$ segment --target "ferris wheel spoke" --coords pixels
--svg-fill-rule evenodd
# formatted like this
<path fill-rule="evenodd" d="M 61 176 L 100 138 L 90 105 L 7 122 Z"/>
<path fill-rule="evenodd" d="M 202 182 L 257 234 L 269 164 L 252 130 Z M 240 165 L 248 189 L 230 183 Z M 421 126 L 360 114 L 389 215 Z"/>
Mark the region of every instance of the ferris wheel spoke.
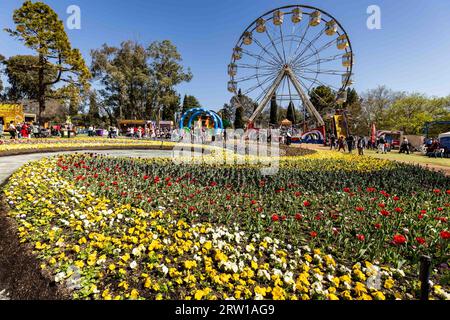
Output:
<path fill-rule="evenodd" d="M 310 28 L 310 26 L 308 23 L 306 28 L 301 38 L 301 40 L 300 40 L 296 49 L 294 52 L 293 56 L 292 55 L 289 59 L 289 63 L 290 65 L 292 61 L 292 57 L 294 57 L 301 46 L 301 45 L 303 42 Z"/>
<path fill-rule="evenodd" d="M 260 77 L 264 77 L 273 75 L 273 72 L 266 72 L 268 73 L 263 73 L 259 74 L 257 73 L 253 75 L 246 77 L 236 78 L 235 81 L 238 82 L 245 82 L 250 80 L 259 79 Z"/>
<path fill-rule="evenodd" d="M 322 64 L 340 59 L 342 58 L 342 55 L 340 54 L 338 55 L 336 55 L 324 58 L 320 58 L 309 62 L 306 64 L 298 64 L 299 67 L 306 67 L 317 64 Z M 307 62 L 306 60 L 305 62 Z"/>
<path fill-rule="evenodd" d="M 291 40 L 294 39 L 295 39 L 295 32 L 297 25 L 298 24 L 294 24 L 290 37 L 291 38 L 289 50 L 288 55 L 288 57 L 291 57 L 292 48 L 294 41 Z"/>
<path fill-rule="evenodd" d="M 257 59 L 255 60 L 260 60 L 266 62 L 266 63 L 275 67 L 279 66 L 278 62 L 273 60 L 268 60 L 264 57 L 260 55 L 253 53 L 247 50 L 243 50 L 242 52 L 247 55 L 251 57 Z"/>
<path fill-rule="evenodd" d="M 266 28 L 266 31 L 265 32 L 269 39 L 276 53 L 280 60 L 280 63 L 284 64 L 284 62 L 283 58 L 279 52 L 277 47 L 274 41 L 273 42 L 273 38 L 270 35 L 270 34 Z"/>
<path fill-rule="evenodd" d="M 328 87 L 336 91 L 339 91 L 340 89 L 332 85 L 328 84 L 325 83 L 315 78 L 312 78 L 306 77 L 305 76 L 301 78 L 305 79 L 311 81 L 311 82 L 319 84 L 319 85 Z"/>
<path fill-rule="evenodd" d="M 254 42 L 265 52 L 279 65 L 283 64 L 281 60 L 274 55 L 274 54 L 270 52 L 256 39 L 254 39 Z"/>
<path fill-rule="evenodd" d="M 292 62 L 294 65 L 307 51 L 307 50 L 311 48 L 314 44 L 324 33 L 326 29 L 324 28 L 322 28 L 320 32 L 316 35 L 314 39 L 310 41 L 300 53 L 300 54 L 296 56 Z"/>
<path fill-rule="evenodd" d="M 337 70 L 315 70 L 304 68 L 302 68 L 301 71 L 305 73 L 314 73 L 332 75 L 338 75 L 342 76 L 342 75 L 347 73 L 347 71 Z"/>
<path fill-rule="evenodd" d="M 284 39 L 281 24 L 279 27 L 281 39 L 282 50 L 283 54 L 284 62 L 285 64 L 287 60 L 286 59 L 286 54 L 284 42 Z"/>
<path fill-rule="evenodd" d="M 296 63 L 300 63 L 300 64 L 309 59 L 315 55 L 316 55 L 325 50 L 335 43 L 337 42 L 337 38 L 330 41 L 318 49 L 317 48 L 316 52 L 315 52 L 303 57 L 303 58 L 296 62 Z"/>
<path fill-rule="evenodd" d="M 267 71 L 278 71 L 279 68 L 278 67 L 270 66 L 264 66 L 266 65 L 261 66 L 248 64 L 237 64 L 235 65 L 239 68 L 248 69 L 259 69 Z"/>
<path fill-rule="evenodd" d="M 262 82 L 255 85 L 246 90 L 246 91 L 242 94 L 247 95 L 258 88 L 262 86 L 270 81 L 272 81 L 278 76 L 276 75 L 272 75 Z"/>

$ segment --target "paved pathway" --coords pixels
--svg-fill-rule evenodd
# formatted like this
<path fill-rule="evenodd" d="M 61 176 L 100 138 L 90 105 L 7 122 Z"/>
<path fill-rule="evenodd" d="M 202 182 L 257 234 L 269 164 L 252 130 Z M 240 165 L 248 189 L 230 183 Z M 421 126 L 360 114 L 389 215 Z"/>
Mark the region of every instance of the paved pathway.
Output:
<path fill-rule="evenodd" d="M 43 153 L 0 157 L 0 185 L 6 181 L 12 173 L 28 162 L 38 160 L 45 157 L 53 156 L 59 154 L 81 153 L 83 151 L 65 151 L 67 152 Z M 97 154 L 103 154 L 113 156 L 139 157 L 144 158 L 165 157 L 169 157 L 172 155 L 172 151 L 168 150 L 113 150 L 91 151 L 87 150 L 83 152 L 94 152 Z M 0 300 L 8 300 L 8 293 L 0 287 Z"/>
<path fill-rule="evenodd" d="M 6 181 L 9 176 L 23 165 L 29 161 L 38 160 L 45 157 L 53 156 L 59 154 L 63 154 L 80 153 L 83 151 L 64 151 L 66 152 L 44 153 L 30 154 L 10 156 L 0 157 L 0 184 Z M 172 151 L 168 150 L 113 150 L 91 151 L 87 150 L 83 152 L 94 152 L 97 154 L 103 154 L 113 156 L 119 156 L 148 158 L 161 157 L 167 157 L 172 155 Z"/>

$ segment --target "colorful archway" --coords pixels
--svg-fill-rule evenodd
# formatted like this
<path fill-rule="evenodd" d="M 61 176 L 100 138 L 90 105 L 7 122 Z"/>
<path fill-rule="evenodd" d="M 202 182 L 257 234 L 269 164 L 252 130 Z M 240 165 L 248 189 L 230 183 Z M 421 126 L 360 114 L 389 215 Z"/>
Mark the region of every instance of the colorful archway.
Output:
<path fill-rule="evenodd" d="M 196 117 L 203 115 L 205 115 L 209 116 L 213 119 L 214 125 L 214 129 L 216 130 L 223 129 L 223 123 L 222 119 L 216 112 L 202 108 L 194 108 L 185 112 L 182 116 L 179 123 L 179 128 L 181 129 L 185 128 L 184 124 L 186 119 L 190 119 L 188 121 L 187 128 L 191 128 L 192 123 Z"/>

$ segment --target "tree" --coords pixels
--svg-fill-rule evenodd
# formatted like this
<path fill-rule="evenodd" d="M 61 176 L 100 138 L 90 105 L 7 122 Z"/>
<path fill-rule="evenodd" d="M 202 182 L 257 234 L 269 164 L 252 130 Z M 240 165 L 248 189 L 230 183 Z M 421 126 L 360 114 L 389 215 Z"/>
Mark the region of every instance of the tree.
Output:
<path fill-rule="evenodd" d="M 59 19 L 57 14 L 47 5 L 42 2 L 33 3 L 32 1 L 28 0 L 22 4 L 22 7 L 14 11 L 13 20 L 16 26 L 16 30 L 5 29 L 10 35 L 23 42 L 25 46 L 32 50 L 36 51 L 38 58 L 38 62 L 32 66 L 38 72 L 38 84 L 39 120 L 41 120 L 41 114 L 45 110 L 46 96 L 49 89 L 54 85 L 61 82 L 81 86 L 87 86 L 87 82 L 90 77 L 90 73 L 79 50 L 72 48 L 69 40 L 65 31 L 63 22 Z M 46 74 L 50 74 L 51 70 L 57 70 L 57 76 L 50 80 L 46 79 Z"/>
<path fill-rule="evenodd" d="M 16 101 L 24 99 L 37 100 L 39 99 L 39 75 L 38 70 L 35 66 L 39 65 L 39 57 L 30 55 L 17 55 L 9 58 L 8 60 L 4 61 L 5 69 L 5 74 L 8 80 L 10 86 L 6 93 L 9 100 Z M 44 80 L 48 83 L 57 77 L 57 71 L 54 67 L 45 69 Z M 50 87 L 46 93 L 46 98 L 53 97 L 55 92 Z"/>
<path fill-rule="evenodd" d="M 312 89 L 309 94 L 311 102 L 318 112 L 323 116 L 331 109 L 331 110 L 335 108 L 336 93 L 329 87 L 325 86 L 319 86 Z"/>
<path fill-rule="evenodd" d="M 247 96 L 242 94 L 241 90 L 239 88 L 238 94 L 232 97 L 231 101 L 230 102 L 231 106 L 237 111 L 238 108 L 243 108 L 242 113 L 243 111 L 243 116 L 244 120 L 246 120 L 250 118 L 253 114 L 258 105 L 257 103 L 253 101 L 250 97 Z"/>
<path fill-rule="evenodd" d="M 374 122 L 378 129 L 389 129 L 389 125 L 386 121 L 386 113 L 389 107 L 398 99 L 405 96 L 405 93 L 401 92 L 395 92 L 385 86 L 378 86 L 377 88 L 366 91 L 362 96 L 361 113 L 361 119 L 363 119 L 363 125 L 367 128 L 367 132 L 369 132 L 371 126 Z"/>
<path fill-rule="evenodd" d="M 163 108 L 174 104 L 179 98 L 174 89 L 175 86 L 183 82 L 189 82 L 193 77 L 189 68 L 186 72 L 181 64 L 182 60 L 181 56 L 176 47 L 168 40 L 165 40 L 161 42 L 155 41 L 149 46 L 147 50 L 150 57 L 153 60 L 150 65 L 154 91 L 153 92 L 156 102 L 157 116 L 157 120 L 160 121 L 159 111 Z"/>
<path fill-rule="evenodd" d="M 196 97 L 191 95 L 185 95 L 183 99 L 182 108 L 182 113 L 184 113 L 190 109 L 194 108 L 198 108 L 202 106 L 201 105 Z"/>
<path fill-rule="evenodd" d="M 150 56 L 144 46 L 136 42 L 130 41 L 126 41 L 121 43 L 119 47 L 111 47 L 105 44 L 99 49 L 91 51 L 92 60 L 91 69 L 95 79 L 99 80 L 102 86 L 99 93 L 103 100 L 103 109 L 109 115 L 110 119 L 122 118 L 129 119 L 146 119 L 150 118 L 153 111 L 155 102 L 154 95 L 154 90 L 149 63 Z"/>
<path fill-rule="evenodd" d="M 5 60 L 5 57 L 4 56 L 0 54 L 0 97 L 2 100 L 3 94 L 2 94 L 4 87 L 3 89 L 3 84 L 1 76 L 2 76 L 3 72 L 3 64 Z"/>
<path fill-rule="evenodd" d="M 347 88 L 347 100 L 341 105 L 347 112 L 348 117 L 349 127 L 351 134 L 360 135 L 366 135 L 369 133 L 370 129 L 366 120 L 362 112 L 361 101 L 358 94 L 355 89 L 351 88 Z"/>
<path fill-rule="evenodd" d="M 270 121 L 269 121 L 271 125 L 277 125 L 278 123 L 278 107 L 276 99 L 276 94 L 274 94 L 271 99 L 270 104 Z"/>
<path fill-rule="evenodd" d="M 88 115 L 94 119 L 99 119 L 100 117 L 100 112 L 98 103 L 97 98 L 97 92 L 94 90 L 89 93 L 89 106 Z"/>
<path fill-rule="evenodd" d="M 237 129 L 242 129 L 245 127 L 245 123 L 243 118 L 244 114 L 244 109 L 241 107 L 237 107 L 236 110 L 234 124 L 234 128 Z"/>
<path fill-rule="evenodd" d="M 402 131 L 406 134 L 413 135 L 421 135 L 426 122 L 439 121 L 441 120 L 446 121 L 450 121 L 450 112 L 449 108 L 450 104 L 450 97 L 444 98 L 429 98 L 422 94 L 414 93 L 401 98 L 395 101 L 386 111 L 386 117 L 385 124 L 389 129 Z"/>
<path fill-rule="evenodd" d="M 235 114 L 235 111 L 231 105 L 226 103 L 222 106 L 224 107 L 218 111 L 218 113 L 224 121 L 226 121 L 229 123 L 233 123 Z"/>
<path fill-rule="evenodd" d="M 287 119 L 293 123 L 291 124 L 295 124 L 296 123 L 295 116 L 295 110 L 294 103 L 291 101 L 288 106 L 287 113 Z"/>
<path fill-rule="evenodd" d="M 176 99 L 173 100 L 168 106 L 164 106 L 163 108 L 162 117 L 164 120 L 171 121 L 175 121 L 175 113 L 179 111 L 181 107 L 180 102 L 181 99 L 179 95 L 176 95 Z"/>

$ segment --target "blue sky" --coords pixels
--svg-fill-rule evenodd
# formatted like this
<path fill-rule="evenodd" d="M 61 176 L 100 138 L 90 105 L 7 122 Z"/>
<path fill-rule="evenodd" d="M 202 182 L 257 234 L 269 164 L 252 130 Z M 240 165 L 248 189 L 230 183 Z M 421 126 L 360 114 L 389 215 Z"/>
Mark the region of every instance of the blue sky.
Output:
<path fill-rule="evenodd" d="M 183 57 L 183 64 L 191 68 L 195 79 L 178 87 L 180 94 L 192 94 L 198 97 L 203 106 L 216 110 L 231 98 L 226 88 L 228 79 L 227 70 L 232 48 L 245 28 L 260 15 L 279 6 L 299 3 L 315 6 L 328 12 L 341 22 L 351 38 L 356 61 L 354 68 L 357 91 L 363 91 L 384 84 L 395 90 L 423 92 L 429 95 L 445 96 L 450 94 L 450 0 L 305 0 L 301 2 L 277 0 L 120 0 L 45 0 L 65 21 L 68 16 L 66 10 L 69 5 L 78 5 L 82 10 L 82 30 L 67 30 L 69 37 L 74 47 L 80 48 L 86 60 L 90 63 L 89 51 L 105 43 L 116 45 L 125 40 L 131 39 L 147 44 L 155 40 L 169 39 L 177 46 Z M 0 53 L 6 56 L 28 53 L 22 44 L 9 37 L 5 32 L 0 31 Z M 0 0 L 0 28 L 12 27 L 12 10 L 21 6 L 21 0 Z M 366 27 L 367 7 L 374 4 L 381 8 L 382 30 L 370 30 Z"/>

